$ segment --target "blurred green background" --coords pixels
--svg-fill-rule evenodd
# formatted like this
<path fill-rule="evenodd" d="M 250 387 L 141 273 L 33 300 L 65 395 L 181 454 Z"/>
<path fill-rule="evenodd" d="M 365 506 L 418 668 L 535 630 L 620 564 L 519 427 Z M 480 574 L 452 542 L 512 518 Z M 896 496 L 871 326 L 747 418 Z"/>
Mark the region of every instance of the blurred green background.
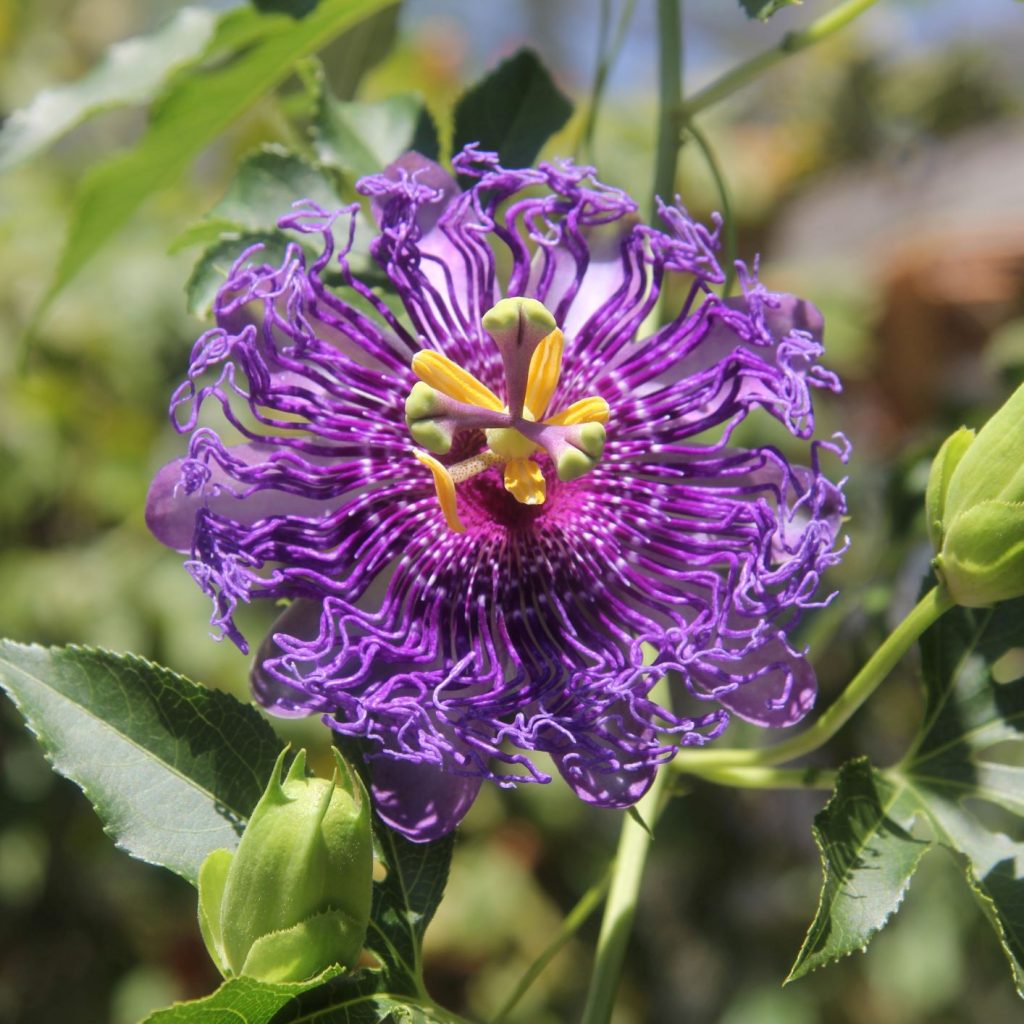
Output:
<path fill-rule="evenodd" d="M 919 512 L 929 456 L 950 428 L 982 421 L 1024 374 L 1024 7 L 1009 0 L 888 0 L 826 45 L 800 54 L 701 119 L 729 180 L 743 258 L 760 251 L 765 282 L 813 298 L 827 314 L 828 363 L 845 377 L 845 395 L 822 400 L 818 423 L 852 438 L 850 552 L 834 579 L 841 598 L 806 626 L 827 701 L 911 603 L 928 560 Z M 144 120 L 137 110 L 105 113 L 0 183 L 0 635 L 44 643 L 84 643 L 140 652 L 202 681 L 245 696 L 246 658 L 207 637 L 208 604 L 179 565 L 144 529 L 141 509 L 151 473 L 182 448 L 164 413 L 200 325 L 186 314 L 182 288 L 196 252 L 167 253 L 171 241 L 220 197 L 241 157 L 261 142 L 295 140 L 288 95 L 263 102 L 197 162 L 185 182 L 158 195 L 62 296 L 39 327 L 23 368 L 19 347 L 62 245 L 72 188 L 87 165 L 136 136 Z M 944 856 L 929 857 L 896 921 L 861 955 L 781 989 L 816 903 L 820 869 L 809 826 L 825 794 L 727 791 L 700 783 L 671 804 L 659 828 L 623 986 L 616 1024 L 687 1021 L 691 1024 L 952 1024 L 1019 1020 L 1020 1009 L 994 936 Z M 217 981 L 194 926 L 194 893 L 185 882 L 115 851 L 79 790 L 52 775 L 9 703 L 2 702 L 0 723 L 0 1022 L 132 1024 L 158 1005 L 211 991 Z M 492 1013 L 577 898 L 600 876 L 613 849 L 620 816 L 588 809 L 557 784 L 508 792 L 487 788 L 462 830 L 446 899 L 427 938 L 428 983 L 439 1002 L 480 1020 Z M 375 99 L 400 90 L 420 91 L 446 134 L 451 103 L 480 74 L 523 42 L 535 46 L 578 112 L 544 152 L 552 157 L 577 151 L 598 44 L 597 0 L 482 3 L 466 0 L 406 0 L 398 18 L 376 18 L 365 49 L 380 61 L 366 70 L 324 62 L 337 93 Z M 160 25 L 179 4 L 154 0 L 0 0 L 0 111 L 14 111 L 43 87 L 82 75 L 112 42 Z M 647 202 L 653 161 L 656 51 L 653 3 L 639 0 L 607 91 L 591 155 L 603 178 Z M 690 90 L 829 7 L 813 0 L 761 26 L 724 0 L 688 0 L 686 55 Z M 906 666 L 819 761 L 866 752 L 883 763 L 899 754 L 920 713 L 912 667 Z M 510 1019 L 535 1024 L 572 1020 L 579 1011 L 598 921 L 594 918 L 542 976 Z M 720 201 L 699 151 L 686 146 L 677 185 L 691 211 L 706 216 Z M 268 611 L 253 609 L 248 622 L 256 633 Z M 307 722 L 303 743 L 326 731 Z"/>

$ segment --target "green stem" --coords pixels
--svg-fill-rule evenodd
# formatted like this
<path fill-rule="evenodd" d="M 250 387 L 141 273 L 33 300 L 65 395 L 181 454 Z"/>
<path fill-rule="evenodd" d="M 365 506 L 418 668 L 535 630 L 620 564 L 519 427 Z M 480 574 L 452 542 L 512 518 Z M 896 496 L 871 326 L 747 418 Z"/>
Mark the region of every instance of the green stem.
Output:
<path fill-rule="evenodd" d="M 921 634 L 955 603 L 944 588 L 934 587 L 925 595 L 881 645 L 831 706 L 805 731 L 784 742 L 753 750 L 723 749 L 704 751 L 693 749 L 680 751 L 671 764 L 679 771 L 702 774 L 705 769 L 717 769 L 721 767 L 770 766 L 786 762 L 816 750 L 835 735 L 886 678 Z"/>
<path fill-rule="evenodd" d="M 651 220 L 656 218 L 656 196 L 670 204 L 674 201 L 680 132 L 680 124 L 676 115 L 682 104 L 683 65 L 681 0 L 658 0 L 659 100 L 656 153 L 651 205 Z"/>
<path fill-rule="evenodd" d="M 724 233 L 724 248 L 725 276 L 721 294 L 725 298 L 730 294 L 736 275 L 737 242 L 736 229 L 729 188 L 714 151 L 704 133 L 691 122 L 687 122 L 685 129 L 695 140 L 702 152 L 719 194 L 722 210 Z"/>
<path fill-rule="evenodd" d="M 593 160 L 593 138 L 596 127 L 596 122 L 608 76 L 621 50 L 628 25 L 632 17 L 636 0 L 625 0 L 615 32 L 611 37 L 611 0 L 601 0 L 601 7 L 598 49 L 598 60 L 591 89 L 591 97 L 577 147 L 577 153 L 582 152 L 586 160 Z"/>
<path fill-rule="evenodd" d="M 803 30 L 787 33 L 776 46 L 738 65 L 676 107 L 677 124 L 683 125 L 697 113 L 718 102 L 754 80 L 767 70 L 787 57 L 809 47 L 834 34 L 875 4 L 878 0 L 846 0 L 831 11 L 814 21 Z"/>
<path fill-rule="evenodd" d="M 806 768 L 785 768 L 752 766 L 740 767 L 713 767 L 704 769 L 694 766 L 686 768 L 687 774 L 691 773 L 702 780 L 729 787 L 756 789 L 817 789 L 830 790 L 834 788 L 838 773 L 832 769 Z"/>
<path fill-rule="evenodd" d="M 542 952 L 531 964 L 492 1020 L 490 1024 L 503 1024 L 508 1015 L 533 983 L 547 967 L 550 962 L 597 908 L 607 892 L 613 870 L 610 864 L 603 876 L 587 890 L 568 914 L 552 940 Z"/>
<path fill-rule="evenodd" d="M 630 813 L 624 813 L 608 898 L 605 906 L 582 1024 L 606 1024 L 610 1021 L 625 953 L 632 927 L 641 882 L 652 840 L 648 830 Z M 663 791 L 670 773 L 664 767 L 658 773 L 650 789 L 635 807 L 642 822 L 653 828 L 661 809 Z"/>

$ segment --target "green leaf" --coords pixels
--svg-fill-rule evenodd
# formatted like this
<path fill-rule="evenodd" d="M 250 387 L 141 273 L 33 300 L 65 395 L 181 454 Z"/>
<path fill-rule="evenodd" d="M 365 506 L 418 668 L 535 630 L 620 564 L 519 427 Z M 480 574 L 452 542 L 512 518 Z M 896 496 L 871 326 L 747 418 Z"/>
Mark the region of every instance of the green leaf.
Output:
<path fill-rule="evenodd" d="M 173 87 L 153 109 L 150 124 L 140 141 L 131 149 L 93 168 L 84 178 L 76 194 L 68 239 L 42 308 L 54 297 L 125 223 L 148 196 L 176 180 L 201 150 L 231 125 L 248 108 L 283 81 L 299 61 L 374 12 L 393 4 L 395 0 L 321 0 L 315 10 L 299 21 L 285 15 L 261 15 L 251 10 L 226 21 L 224 30 L 234 40 L 256 35 L 256 40 L 234 58 L 201 72 L 178 77 Z M 219 29 L 207 52 L 219 52 L 224 48 Z"/>
<path fill-rule="evenodd" d="M 308 239 L 299 233 L 286 234 L 277 230 L 278 220 L 291 211 L 293 204 L 302 199 L 310 199 L 328 211 L 346 204 L 340 181 L 333 170 L 312 163 L 279 145 L 267 144 L 245 158 L 223 197 L 202 220 L 192 225 L 171 244 L 170 251 L 176 252 L 194 245 L 209 245 L 227 238 L 256 233 L 275 234 L 301 242 Z"/>
<path fill-rule="evenodd" d="M 748 17 L 766 21 L 774 14 L 786 7 L 801 4 L 804 0 L 739 0 Z"/>
<path fill-rule="evenodd" d="M 821 856 L 824 881 L 817 914 L 786 982 L 791 981 L 866 946 L 899 907 L 918 862 L 932 844 L 912 838 L 894 818 L 900 816 L 898 791 L 874 773 L 865 757 L 844 764 L 840 772 L 835 791 L 825 808 L 816 817 L 813 831 Z"/>
<path fill-rule="evenodd" d="M 1024 600 L 1014 600 L 986 610 L 953 609 L 925 634 L 921 644 L 926 697 L 925 719 L 916 747 L 890 776 L 910 792 L 940 841 L 956 853 L 967 881 L 998 936 L 1010 964 L 1018 991 L 1024 994 L 1024 845 L 991 826 L 992 813 L 1024 816 L 1024 708 L 1024 677 L 999 683 L 992 670 L 1006 653 L 1024 648 Z"/>
<path fill-rule="evenodd" d="M 1017 989 L 1024 995 L 1024 844 L 1007 833 L 1021 834 L 1024 814 L 1024 678 L 1018 671 L 1024 655 L 1024 600 L 1020 599 L 982 610 L 954 607 L 925 633 L 921 641 L 925 710 L 922 726 L 909 754 L 893 769 L 843 768 L 846 776 L 856 773 L 857 789 L 846 777 L 829 806 L 828 834 L 867 832 L 872 819 L 884 815 L 887 835 L 876 827 L 872 842 L 879 855 L 874 862 L 878 875 L 909 879 L 914 863 L 906 834 L 916 820 L 927 826 L 937 841 L 953 853 L 971 889 L 996 932 L 1008 960 Z M 803 962 L 815 951 L 828 949 L 828 933 L 816 940 L 817 918 L 791 976 L 797 977 L 811 967 Z M 829 867 L 821 906 L 829 907 Z M 856 813 L 848 805 L 854 795 L 860 802 Z M 1001 682 L 1007 672 L 1016 678 Z M 823 954 L 820 963 L 833 958 Z"/>
<path fill-rule="evenodd" d="M 27 107 L 11 114 L 0 129 L 0 172 L 4 172 L 41 151 L 94 113 L 117 106 L 146 104 L 150 101 L 172 72 L 198 57 L 213 35 L 216 19 L 212 12 L 199 7 L 184 7 L 163 27 L 149 35 L 132 38 L 113 45 L 99 64 L 78 80 L 40 92 Z"/>
<path fill-rule="evenodd" d="M 313 140 L 316 153 L 320 160 L 356 177 L 377 173 L 407 150 L 414 149 L 432 159 L 437 159 L 439 147 L 436 128 L 421 99 L 411 94 L 393 96 L 377 102 L 339 102 L 324 90 L 320 94 L 313 123 Z"/>
<path fill-rule="evenodd" d="M 139 859 L 167 867 L 195 884 L 201 862 L 214 848 L 234 848 L 249 813 L 259 799 L 281 747 L 272 730 L 255 709 L 222 692 L 212 691 L 139 657 L 80 647 L 44 648 L 0 641 L 0 680 L 43 747 L 53 767 L 81 787 L 117 845 Z"/>
<path fill-rule="evenodd" d="M 187 308 L 191 314 L 201 318 L 209 314 L 218 290 L 226 279 L 234 262 L 244 250 L 259 243 L 263 246 L 259 259 L 273 265 L 280 265 L 283 261 L 288 240 L 283 232 L 253 232 L 227 237 L 207 249 L 195 264 L 185 287 Z"/>
<path fill-rule="evenodd" d="M 442 1024 L 448 1019 L 444 1012 L 434 1007 L 380 990 L 384 977 L 381 972 L 368 970 L 345 975 L 335 968 L 308 982 L 293 984 L 267 984 L 243 977 L 228 980 L 211 996 L 158 1011 L 146 1018 L 143 1024 L 291 1024 L 379 1024 L 384 1021 L 400 1024 Z"/>
<path fill-rule="evenodd" d="M 327 210 L 335 208 L 344 202 L 340 193 L 340 183 L 329 170 L 312 164 L 281 146 L 267 145 L 245 158 L 224 197 L 210 212 L 209 217 L 224 223 L 230 223 L 237 231 L 268 231 L 274 229 L 280 217 L 290 212 L 293 204 L 300 199 L 310 199 Z"/>
<path fill-rule="evenodd" d="M 465 93 L 457 103 L 454 115 L 454 148 L 456 152 L 469 143 L 477 142 L 483 150 L 498 152 L 503 166 L 516 168 L 531 166 L 544 143 L 566 123 L 572 112 L 572 104 L 558 89 L 534 52 L 524 49 L 505 61 Z"/>
<path fill-rule="evenodd" d="M 432 843 L 411 843 L 376 819 L 375 824 L 380 853 L 387 871 L 386 879 L 374 883 L 374 895 L 366 946 L 381 959 L 390 990 L 413 996 L 422 990 L 421 946 L 424 934 L 442 898 L 447 880 L 454 842 L 453 833 Z"/>
<path fill-rule="evenodd" d="M 173 242 L 172 252 L 197 244 L 208 246 L 195 265 L 186 286 L 187 306 L 194 315 L 207 316 L 216 294 L 238 256 L 252 244 L 264 245 L 260 261 L 280 266 L 289 243 L 298 243 L 305 251 L 310 264 L 320 255 L 320 236 L 277 228 L 279 218 L 289 213 L 297 200 L 309 199 L 328 211 L 350 205 L 350 200 L 344 196 L 337 170 L 310 162 L 280 146 L 267 145 L 244 160 L 224 197 L 203 220 L 193 225 Z M 366 215 L 359 214 L 347 259 L 350 267 L 365 283 L 381 282 L 381 274 L 368 253 L 373 230 Z M 329 284 L 339 279 L 335 267 L 326 267 L 321 275 Z M 348 244 L 347 226 L 343 221 L 338 233 L 338 241 Z"/>

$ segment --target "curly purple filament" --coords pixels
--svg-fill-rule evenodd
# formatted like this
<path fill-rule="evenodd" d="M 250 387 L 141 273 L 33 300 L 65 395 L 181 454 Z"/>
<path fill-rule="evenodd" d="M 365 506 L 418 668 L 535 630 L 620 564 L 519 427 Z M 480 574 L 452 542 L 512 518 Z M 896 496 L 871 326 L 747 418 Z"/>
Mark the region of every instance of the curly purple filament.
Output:
<path fill-rule="evenodd" d="M 414 153 L 359 183 L 379 225 L 370 252 L 390 284 L 383 293 L 354 276 L 349 261 L 359 207 L 327 212 L 306 201 L 280 224 L 323 245 L 314 262 L 296 242 L 276 267 L 255 246 L 240 256 L 214 302 L 215 325 L 193 348 L 188 377 L 171 400 L 174 423 L 190 437 L 188 455 L 161 470 L 150 491 L 146 519 L 160 541 L 191 554 L 186 566 L 214 603 L 213 625 L 246 650 L 233 616 L 238 601 L 292 599 L 258 654 L 252 678 L 257 699 L 280 714 L 319 712 L 337 732 L 371 741 L 378 809 L 395 827 L 422 841 L 451 831 L 471 803 L 481 782 L 550 781 L 531 755 L 543 751 L 582 799 L 610 808 L 633 804 L 679 745 L 700 745 L 720 735 L 733 713 L 763 726 L 790 726 L 807 714 L 817 692 L 813 671 L 787 638 L 804 610 L 821 604 L 819 577 L 842 553 L 835 547 L 845 499 L 818 464 L 824 449 L 845 460 L 845 441 L 813 441 L 812 388 L 839 389 L 838 379 L 820 367 L 822 319 L 813 306 L 787 295 L 773 295 L 744 272 L 742 297 L 723 301 L 710 288 L 724 279 L 715 255 L 719 233 L 692 222 L 680 206 L 660 206 L 664 231 L 640 223 L 633 200 L 569 162 L 511 171 L 472 145 L 453 159 L 455 170 L 474 180 L 466 192 L 439 166 Z M 507 402 L 502 354 L 480 324 L 484 315 L 504 297 L 536 298 L 564 332 L 564 358 L 551 409 L 597 395 L 609 408 L 604 456 L 583 477 L 562 481 L 543 447 L 535 455 L 546 493 L 541 504 L 523 504 L 505 489 L 501 464 L 484 468 L 456 488 L 464 533 L 450 530 L 406 424 L 404 405 L 416 381 L 411 361 L 423 349 L 443 354 Z M 809 466 L 792 466 L 777 448 L 733 446 L 734 429 L 758 409 L 807 442 Z M 485 431 L 468 419 L 439 463 L 449 466 L 486 450 Z M 687 296 L 671 321 L 647 335 L 643 329 L 658 301 Z M 672 706 L 650 699 L 651 688 L 670 671 Z M 226 423 L 211 430 L 211 409 Z"/>

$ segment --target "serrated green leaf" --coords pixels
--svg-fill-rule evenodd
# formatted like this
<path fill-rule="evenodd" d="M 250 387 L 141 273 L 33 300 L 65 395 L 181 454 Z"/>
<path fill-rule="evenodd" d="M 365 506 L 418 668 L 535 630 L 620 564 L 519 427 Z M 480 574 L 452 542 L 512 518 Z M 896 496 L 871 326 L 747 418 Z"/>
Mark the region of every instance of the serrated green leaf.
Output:
<path fill-rule="evenodd" d="M 388 874 L 383 881 L 375 882 L 372 910 L 366 944 L 382 961 L 390 990 L 409 995 L 422 991 L 422 970 L 421 947 L 424 934 L 442 898 L 447 880 L 455 837 L 450 835 L 432 843 L 412 843 L 385 826 L 377 818 L 375 822 L 379 849 Z"/>
<path fill-rule="evenodd" d="M 107 831 L 121 848 L 139 859 L 165 866 L 194 883 L 203 860 L 214 848 L 234 848 L 249 813 L 259 799 L 282 744 L 255 709 L 224 693 L 213 691 L 139 657 L 80 647 L 44 648 L 0 641 L 0 684 L 8 692 L 56 770 L 78 784 L 92 802 Z"/>
<path fill-rule="evenodd" d="M 298 984 L 269 984 L 242 977 L 227 981 L 211 996 L 158 1011 L 146 1018 L 143 1024 L 299 1024 L 381 1024 L 386 1021 L 392 1024 L 443 1024 L 448 1019 L 441 1009 L 381 989 L 386 977 L 380 972 L 367 970 L 345 975 L 335 968 L 313 980 Z"/>
<path fill-rule="evenodd" d="M 453 145 L 456 152 L 472 141 L 478 143 L 483 150 L 497 152 L 504 167 L 530 167 L 547 139 L 566 123 L 572 112 L 572 104 L 557 87 L 535 53 L 525 48 L 502 63 L 461 97 L 455 108 Z"/>
<path fill-rule="evenodd" d="M 325 209 L 334 209 L 344 204 L 337 181 L 330 171 L 312 164 L 282 147 L 268 144 L 245 159 L 221 200 L 203 220 L 193 225 L 174 241 L 172 252 L 197 244 L 208 246 L 195 265 L 186 286 L 187 308 L 196 316 L 207 316 L 217 291 L 237 258 L 247 247 L 258 243 L 264 245 L 264 260 L 280 265 L 290 240 L 308 247 L 309 238 L 295 232 L 284 232 L 277 228 L 278 219 L 287 214 L 297 200 L 310 199 Z"/>
<path fill-rule="evenodd" d="M 223 198 L 210 211 L 209 217 L 217 221 L 231 224 L 238 231 L 269 231 L 274 229 L 279 218 L 287 214 L 297 200 L 310 199 L 328 211 L 343 204 L 339 182 L 328 169 L 314 165 L 279 145 L 266 145 L 244 159 Z"/>
<path fill-rule="evenodd" d="M 239 225 L 232 221 L 211 217 L 193 223 L 177 236 L 168 247 L 168 254 L 175 254 L 183 250 L 199 246 L 208 247 L 214 245 L 228 237 L 237 237 L 240 231 Z"/>
<path fill-rule="evenodd" d="M 149 195 L 179 178 L 194 157 L 261 97 L 283 82 L 297 62 L 376 11 L 393 4 L 396 0 L 321 0 L 315 10 L 299 21 L 285 15 L 263 15 L 247 10 L 248 20 L 236 15 L 229 25 L 232 39 L 259 32 L 257 40 L 234 58 L 199 73 L 178 77 L 168 94 L 154 106 L 148 130 L 134 147 L 95 167 L 85 176 L 76 194 L 68 239 L 43 306 L 81 270 L 95 252 L 115 234 Z M 218 32 L 207 50 L 219 53 L 224 47 Z"/>
<path fill-rule="evenodd" d="M 312 128 L 314 148 L 320 160 L 356 177 L 377 173 L 407 150 L 414 149 L 435 160 L 439 149 L 436 128 L 420 97 L 410 94 L 392 96 L 377 102 L 338 102 L 324 90 L 318 100 Z"/>
<path fill-rule="evenodd" d="M 202 220 L 192 225 L 174 240 L 169 250 L 173 253 L 195 245 L 213 246 L 226 238 L 236 238 L 248 234 L 278 234 L 302 243 L 308 240 L 302 234 L 278 232 L 277 223 L 298 200 L 309 199 L 328 211 L 346 204 L 340 182 L 331 169 L 313 164 L 282 146 L 268 144 L 246 157 L 240 165 L 224 196 Z"/>
<path fill-rule="evenodd" d="M 27 107 L 11 114 L 0 129 L 0 172 L 4 172 L 41 151 L 93 114 L 116 106 L 139 105 L 150 102 L 171 73 L 198 57 L 211 38 L 217 21 L 213 12 L 200 7 L 183 7 L 162 27 L 149 35 L 132 38 L 113 45 L 99 64 L 78 80 L 41 91 Z"/>
<path fill-rule="evenodd" d="M 277 266 L 283 261 L 288 240 L 283 232 L 256 232 L 237 235 L 223 239 L 206 250 L 194 266 L 185 287 L 187 308 L 191 314 L 201 318 L 209 314 L 218 290 L 225 280 L 234 262 L 245 249 L 257 244 L 263 245 L 260 260 Z"/>
<path fill-rule="evenodd" d="M 813 831 L 821 856 L 824 880 L 818 911 L 786 982 L 795 980 L 817 968 L 865 947 L 898 908 L 919 862 L 931 844 L 913 838 L 895 819 L 906 816 L 907 807 L 900 808 L 901 792 L 876 774 L 864 757 L 845 764 L 840 771 L 835 791 L 825 808 L 817 815 Z"/>
<path fill-rule="evenodd" d="M 280 229 L 277 222 L 300 200 L 309 199 L 328 211 L 351 205 L 342 192 L 340 180 L 335 170 L 310 162 L 280 146 L 268 145 L 246 158 L 224 196 L 205 219 L 192 226 L 173 243 L 174 251 L 197 243 L 208 246 L 195 265 L 186 286 L 187 306 L 194 315 L 207 316 L 217 291 L 238 256 L 252 244 L 265 246 L 259 260 L 280 266 L 289 242 L 303 247 L 310 264 L 320 255 L 320 235 Z M 368 254 L 373 231 L 366 215 L 357 216 L 355 230 L 347 258 L 350 267 L 365 283 L 380 282 L 381 275 Z M 334 268 L 324 268 L 321 275 L 329 283 L 337 278 Z M 346 224 L 338 231 L 338 242 L 349 243 Z"/>
<path fill-rule="evenodd" d="M 969 886 L 995 930 L 1009 962 L 1017 989 L 1024 996 L 1024 845 L 993 826 L 991 814 L 1024 815 L 1024 678 L 997 683 L 992 667 L 1011 649 L 1024 648 L 1024 598 L 986 609 L 952 608 L 920 640 L 926 709 L 919 733 L 909 753 L 895 768 L 879 771 L 861 762 L 859 786 L 862 799 L 870 781 L 878 800 L 872 807 L 906 832 L 916 820 L 928 825 L 936 840 L 954 853 Z M 879 848 L 878 870 L 899 875 L 912 867 L 906 843 L 887 843 Z M 791 977 L 807 972 L 801 966 L 805 946 Z"/>
<path fill-rule="evenodd" d="M 748 17 L 764 21 L 768 20 L 771 16 L 786 7 L 801 4 L 804 0 L 738 0 Z"/>
<path fill-rule="evenodd" d="M 890 777 L 908 789 L 940 840 L 958 855 L 967 881 L 997 933 L 1012 970 L 1017 989 L 1024 995 L 1024 844 L 988 826 L 976 812 L 979 804 L 995 805 L 1006 812 L 1021 815 L 1021 764 L 1024 760 L 1024 678 L 1004 683 L 996 682 L 991 668 L 1008 650 L 1024 646 L 1024 600 L 1015 600 L 982 610 L 954 608 L 926 633 L 921 642 L 927 711 L 917 744 Z M 998 761 L 989 753 L 998 743 L 1001 747 Z"/>

